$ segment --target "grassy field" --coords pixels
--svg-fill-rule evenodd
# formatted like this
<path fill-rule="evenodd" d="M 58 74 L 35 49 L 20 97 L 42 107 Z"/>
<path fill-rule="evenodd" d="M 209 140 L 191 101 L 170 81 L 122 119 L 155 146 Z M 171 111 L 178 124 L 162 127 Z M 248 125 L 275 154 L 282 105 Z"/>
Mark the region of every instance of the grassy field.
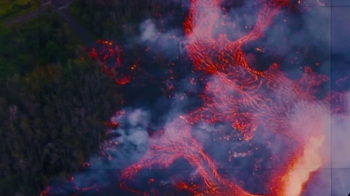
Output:
<path fill-rule="evenodd" d="M 0 22 L 3 22 L 11 19 L 25 14 L 35 10 L 39 8 L 40 4 L 40 0 L 1 0 L 0 3 Z"/>

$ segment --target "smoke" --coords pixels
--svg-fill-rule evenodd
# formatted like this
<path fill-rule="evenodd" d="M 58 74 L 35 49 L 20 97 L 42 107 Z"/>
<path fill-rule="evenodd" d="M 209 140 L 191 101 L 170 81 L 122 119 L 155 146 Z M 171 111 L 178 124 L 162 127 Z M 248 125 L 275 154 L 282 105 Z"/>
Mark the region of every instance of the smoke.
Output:
<path fill-rule="evenodd" d="M 331 173 L 332 178 L 331 179 L 332 195 L 345 195 L 349 194 L 350 178 L 349 180 L 350 172 L 349 168 L 340 168 L 342 169 L 333 168 L 332 171 L 332 175 Z"/>
<path fill-rule="evenodd" d="M 316 118 L 320 118 L 321 123 L 314 122 L 310 122 L 311 125 L 321 126 L 325 131 L 327 127 L 330 130 L 325 132 L 326 140 L 323 145 L 322 151 L 322 157 L 325 161 L 321 169 L 317 173 L 313 175 L 313 179 L 309 185 L 306 185 L 306 189 L 303 195 L 347 195 L 349 192 L 350 182 L 349 178 L 350 172 L 350 161 L 348 149 L 350 148 L 349 140 L 350 136 L 349 124 L 350 120 L 350 115 L 341 115 L 335 114 L 331 115 L 329 112 L 323 111 L 319 111 Z M 348 101 L 342 107 L 348 107 L 350 94 L 348 91 L 345 95 Z M 321 118 L 318 116 L 323 116 Z"/>
<path fill-rule="evenodd" d="M 350 181 L 350 158 L 348 150 L 350 148 L 350 144 L 349 140 L 350 136 L 350 115 L 345 116 L 341 116 L 333 115 L 332 118 L 332 131 L 330 136 L 331 142 L 331 179 L 332 195 L 345 195 L 349 193 Z M 348 107 L 350 103 L 350 94 L 349 92 L 345 95 L 347 98 L 347 103 L 345 103 L 344 107 Z"/>
<path fill-rule="evenodd" d="M 151 19 L 149 19 L 145 21 L 140 25 L 141 35 L 141 41 L 155 42 L 154 41 L 160 36 L 157 34 L 157 30 L 154 23 L 153 23 Z"/>
<path fill-rule="evenodd" d="M 329 6 L 331 2 L 329 1 L 331 0 L 302 0 L 301 2 L 301 6 L 311 6 L 313 7 L 318 6 L 322 7 L 325 6 Z"/>
<path fill-rule="evenodd" d="M 320 0 L 316 0 L 318 6 L 325 6 L 325 3 Z"/>
<path fill-rule="evenodd" d="M 144 44 L 146 46 L 150 47 L 153 51 L 157 52 L 161 52 L 167 56 L 167 58 L 173 58 L 178 55 L 178 43 L 184 39 L 180 29 L 174 28 L 172 27 L 164 29 L 164 25 L 166 25 L 168 21 L 172 20 L 171 16 L 165 16 L 165 17 L 157 21 L 153 19 L 147 19 L 142 22 L 139 26 L 140 33 L 140 37 L 136 39 L 138 43 Z M 158 28 L 157 23 L 160 24 Z"/>
<path fill-rule="evenodd" d="M 195 131 L 194 137 L 200 141 L 206 150 L 219 163 L 219 168 L 224 170 L 233 167 L 235 171 L 230 171 L 230 177 L 236 180 L 241 180 L 246 183 L 242 186 L 251 192 L 259 192 L 263 191 L 267 192 L 262 185 L 263 183 L 261 176 L 275 178 L 276 176 L 271 175 L 271 171 L 277 170 L 283 170 L 293 152 L 302 149 L 301 153 L 301 157 L 296 160 L 295 164 L 291 165 L 292 171 L 286 175 L 287 183 L 285 193 L 287 195 L 297 195 L 302 192 L 303 186 L 312 178 L 312 174 L 320 169 L 327 168 L 326 164 L 330 161 L 329 144 L 331 125 L 330 107 L 320 101 L 306 101 L 295 92 L 289 92 L 288 99 L 284 98 L 286 92 L 282 89 L 293 89 L 293 83 L 289 80 L 283 80 L 284 76 L 276 76 L 276 82 L 279 81 L 279 88 L 275 88 L 274 92 L 269 92 L 264 90 L 259 92 L 267 99 L 275 100 L 276 108 L 289 113 L 287 121 L 279 121 L 278 111 L 274 110 L 275 114 L 271 116 L 266 116 L 271 114 L 267 113 L 266 108 L 257 106 L 255 112 L 251 113 L 252 120 L 248 122 L 251 126 L 255 124 L 262 126 L 264 121 L 268 121 L 268 127 L 261 127 L 257 129 L 252 126 L 245 129 L 241 130 L 242 136 L 239 130 L 229 127 L 218 129 L 222 132 L 229 131 L 227 135 L 228 142 L 221 141 L 220 144 L 212 141 L 211 130 L 215 130 L 215 126 L 206 124 L 203 122 L 199 125 L 200 131 Z M 239 113 L 241 108 L 234 105 L 228 105 L 235 102 L 231 99 L 240 99 L 245 96 L 245 92 L 239 92 L 239 88 L 237 84 L 228 83 L 228 77 L 223 74 L 219 74 L 211 77 L 207 84 L 206 93 L 211 99 L 211 103 L 216 103 L 214 108 L 208 109 L 216 111 L 210 116 L 223 115 L 220 113 L 227 113 L 231 114 L 229 121 L 243 120 L 239 118 L 235 119 L 233 113 Z M 236 139 L 244 137 L 244 131 L 253 134 L 252 138 L 247 141 Z M 285 99 L 287 105 L 292 106 L 289 112 L 282 105 L 278 105 L 282 99 Z M 330 176 L 324 175 L 319 183 L 327 183 Z M 260 169 L 253 169 L 258 160 Z M 229 162 L 227 159 L 227 152 L 233 152 L 229 157 Z M 225 120 L 224 115 L 217 120 Z M 310 194 L 317 192 L 315 188 Z M 236 133 L 231 136 L 229 132 Z"/>
<path fill-rule="evenodd" d="M 332 164 L 333 168 L 337 169 L 341 169 L 350 168 L 350 156 L 343 156 L 350 153 L 346 150 L 350 148 L 350 144 L 348 141 L 350 134 L 350 116 L 343 117 L 341 116 L 334 115 L 332 119 L 333 120 L 332 125 L 332 135 L 331 133 L 332 141 Z M 350 103 L 350 93 L 346 93 L 347 101 L 349 101 L 345 104 L 349 105 Z"/>
<path fill-rule="evenodd" d="M 119 123 L 122 125 L 116 129 L 108 130 L 107 135 L 112 135 L 112 137 L 101 145 L 102 149 L 105 150 L 105 156 L 112 156 L 112 161 L 111 165 L 113 165 L 118 169 L 123 168 L 125 164 L 129 164 L 134 161 L 138 160 L 142 154 L 146 151 L 148 143 L 148 133 L 149 117 L 149 112 L 145 110 L 141 109 L 135 109 L 127 108 L 116 113 L 116 115 L 111 118 L 111 122 Z M 111 146 L 114 142 L 117 146 Z M 118 137 L 113 137 L 116 133 Z M 91 164 L 93 165 L 98 165 L 100 164 Z M 99 162 L 96 158 L 96 162 Z M 94 161 L 91 162 L 94 163 Z"/>
<path fill-rule="evenodd" d="M 263 41 L 256 44 L 266 46 L 264 56 L 282 56 L 289 65 L 297 57 L 296 64 L 303 65 L 308 63 L 303 56 L 299 56 L 295 54 L 295 50 L 305 47 L 305 43 L 312 47 L 315 53 L 325 54 L 325 58 L 321 59 L 320 72 L 326 74 L 329 70 L 329 63 L 330 23 L 330 9 L 314 9 L 309 12 L 301 16 L 293 15 L 288 15 L 282 12 L 278 14 L 275 26 L 265 31 L 266 37 Z M 291 134 L 300 139 L 305 148 L 303 155 L 295 165 L 295 172 L 291 172 L 288 177 L 291 182 L 290 187 L 287 187 L 287 194 L 296 188 L 296 193 L 301 192 L 302 186 L 311 176 L 311 174 L 326 164 L 323 160 L 329 160 L 336 161 L 333 156 L 331 159 L 329 151 L 330 147 L 331 120 L 330 111 L 323 103 L 318 103 L 305 102 L 302 99 L 294 105 L 288 123 L 291 128 Z M 229 39 L 234 40 L 249 32 L 254 25 L 256 20 L 257 11 L 247 5 L 243 8 L 235 9 L 230 10 L 228 17 L 223 15 L 223 11 L 218 8 L 201 8 L 200 11 L 219 14 L 218 21 L 229 23 L 223 28 L 217 28 L 213 30 L 214 36 L 224 33 L 230 35 Z M 201 142 L 209 154 L 211 150 L 216 152 L 215 159 L 219 162 L 223 163 L 222 168 L 227 168 L 227 160 L 223 160 L 227 151 L 233 151 L 236 159 L 238 153 L 245 159 L 245 163 L 253 160 L 248 158 L 257 155 L 249 151 L 236 153 L 242 144 L 237 145 L 233 142 L 228 142 L 219 146 L 210 140 L 211 136 L 209 133 L 216 129 L 211 125 L 201 122 L 194 132 L 194 137 Z M 207 95 L 212 96 L 213 102 L 229 103 L 230 96 L 234 96 L 239 93 L 221 79 L 226 76 L 222 77 L 213 76 L 208 83 Z M 276 156 L 283 154 L 283 147 L 286 147 L 286 139 L 277 133 L 273 132 L 264 133 L 264 138 L 268 138 L 273 143 L 268 146 L 269 152 L 264 152 L 263 156 L 267 157 L 271 155 Z M 162 34 L 156 33 L 155 25 L 150 20 L 146 20 L 141 26 L 142 31 L 141 40 L 149 42 L 156 42 Z M 205 31 L 194 26 L 193 34 L 198 39 L 205 39 Z M 260 145 L 266 143 L 257 136 L 252 139 L 252 145 Z M 288 74 L 295 75 L 301 75 L 303 70 L 288 70 Z M 227 110 L 226 105 L 222 104 L 223 108 L 215 108 L 220 112 Z M 230 173 L 237 178 L 242 178 L 238 172 Z M 338 127 L 335 127 L 336 131 L 332 129 L 332 133 L 338 134 Z M 324 175 L 322 180 L 326 181 L 330 176 Z M 273 99 L 281 99 L 281 97 L 271 95 Z M 315 1 L 318 5 L 323 6 L 322 2 Z M 200 20 L 200 16 L 198 15 L 193 18 Z M 284 94 L 279 92 L 275 91 L 275 95 Z M 282 35 L 280 29 L 276 28 L 284 28 Z M 251 114 L 254 116 L 262 116 L 259 114 Z M 297 181 L 297 185 L 293 185 L 293 181 Z M 270 164 L 267 169 L 272 169 Z M 322 52 L 317 48 L 323 48 Z M 200 22 L 195 20 L 195 24 Z M 281 84 L 288 86 L 291 84 Z M 295 93 L 294 97 L 299 96 Z M 233 113 L 238 111 L 229 111 Z M 254 61 L 258 63 L 262 61 Z M 231 87 L 228 91 L 227 87 Z M 268 50 L 271 48 L 275 50 Z M 295 179 L 302 177 L 302 179 Z"/>
<path fill-rule="evenodd" d="M 52 186 L 48 187 L 48 191 L 49 195 L 66 195 L 79 192 L 85 193 L 86 192 L 93 191 L 89 194 L 98 194 L 98 190 L 110 187 L 114 187 L 113 183 L 118 179 L 118 175 L 122 169 L 140 159 L 144 154 L 147 149 L 149 138 L 148 132 L 149 116 L 149 111 L 142 109 L 125 108 L 124 110 L 118 111 L 115 115 L 111 117 L 111 122 L 121 123 L 121 126 L 117 128 L 106 131 L 106 140 L 100 145 L 100 153 L 91 157 L 88 161 L 88 166 L 84 171 L 72 175 L 71 180 L 63 183 L 56 183 Z"/>
<path fill-rule="evenodd" d="M 304 152 L 305 157 L 307 158 L 309 163 L 315 164 L 317 161 L 317 164 L 322 163 L 321 167 L 317 172 L 311 176 L 312 181 L 307 185 L 303 195 L 317 195 L 321 194 L 328 195 L 345 195 L 349 193 L 350 182 L 349 178 L 350 170 L 350 160 L 348 150 L 350 146 L 348 141 L 350 137 L 350 131 L 349 129 L 350 115 L 341 115 L 335 114 L 331 115 L 329 107 L 320 107 L 321 105 L 311 107 L 314 111 L 310 113 L 310 107 L 298 107 L 294 114 L 296 117 L 302 120 L 295 124 L 295 128 L 300 130 L 296 133 L 303 138 L 315 138 L 316 135 L 322 136 L 320 143 L 317 143 L 315 139 L 313 140 L 306 141 L 306 145 L 311 145 L 309 153 Z M 348 108 L 350 94 L 349 91 L 346 95 L 348 102 L 342 106 Z M 305 165 L 312 169 L 314 165 Z M 309 136 L 316 130 L 316 134 L 314 132 L 314 136 Z M 297 168 L 304 171 L 306 168 Z M 315 157 L 318 153 L 321 157 Z M 318 145 L 322 143 L 322 147 Z M 293 119 L 292 122 L 296 122 Z"/>

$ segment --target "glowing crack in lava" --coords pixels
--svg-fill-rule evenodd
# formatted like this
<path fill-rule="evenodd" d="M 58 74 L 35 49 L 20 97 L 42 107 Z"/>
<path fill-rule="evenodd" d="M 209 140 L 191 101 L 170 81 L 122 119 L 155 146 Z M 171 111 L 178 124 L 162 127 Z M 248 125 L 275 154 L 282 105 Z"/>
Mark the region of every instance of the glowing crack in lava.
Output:
<path fill-rule="evenodd" d="M 205 91 L 202 96 L 204 102 L 203 106 L 187 115 L 183 115 L 169 123 L 165 129 L 163 135 L 155 136 L 150 140 L 150 148 L 142 159 L 126 168 L 121 175 L 121 179 L 130 180 L 141 170 L 156 165 L 166 168 L 180 158 L 185 159 L 197 171 L 197 175 L 202 179 L 202 183 L 174 182 L 178 188 L 188 190 L 194 195 L 255 195 L 245 190 L 235 183 L 219 174 L 215 161 L 205 153 L 202 146 L 191 134 L 191 126 L 203 122 L 210 124 L 223 122 L 232 124 L 232 133 L 223 134 L 226 140 L 233 140 L 236 135 L 234 131 L 240 131 L 247 143 L 253 137 L 256 130 L 261 129 L 270 133 L 280 135 L 286 142 L 285 156 L 274 155 L 270 158 L 280 165 L 275 168 L 272 181 L 267 185 L 270 191 L 267 195 L 289 196 L 300 195 L 311 174 L 321 168 L 326 161 L 322 154 L 322 150 L 330 125 L 329 118 L 318 114 L 329 113 L 329 103 L 325 101 L 318 101 L 315 96 L 316 88 L 327 81 L 326 77 L 313 73 L 310 68 L 305 68 L 304 76 L 295 81 L 290 79 L 280 72 L 276 63 L 272 64 L 270 68 L 265 71 L 258 71 L 251 68 L 242 49 L 242 45 L 262 37 L 265 29 L 281 7 L 289 6 L 290 1 L 265 1 L 261 5 L 255 25 L 249 33 L 234 41 L 229 40 L 227 34 L 221 33 L 215 39 L 213 35 L 221 16 L 220 0 L 191 0 L 190 14 L 184 25 L 188 40 L 186 47 L 189 56 L 193 62 L 195 69 L 211 74 L 211 79 L 207 82 Z M 142 193 L 127 186 L 125 181 L 119 185 L 136 193 Z M 308 112 L 298 115 L 298 108 Z"/>
<path fill-rule="evenodd" d="M 344 112 L 340 107 L 331 110 L 330 102 L 341 105 L 344 98 L 342 93 L 329 94 L 322 99 L 316 97 L 322 86 L 327 80 L 327 76 L 316 74 L 310 67 L 305 67 L 303 75 L 296 79 L 289 78 L 280 70 L 278 63 L 272 63 L 268 69 L 261 71 L 254 69 L 249 62 L 249 57 L 243 52 L 242 45 L 264 37 L 264 30 L 268 27 L 281 8 L 291 7 L 292 3 L 288 0 L 280 0 L 262 1 L 257 5 L 258 11 L 255 23 L 250 32 L 234 40 L 230 40 L 230 35 L 219 31 L 230 25 L 226 20 L 225 10 L 221 6 L 221 0 L 191 0 L 189 16 L 183 25 L 187 38 L 185 48 L 196 70 L 210 76 L 206 81 L 204 92 L 199 95 L 203 102 L 202 106 L 186 114 L 182 114 L 169 120 L 163 128 L 148 138 L 148 149 L 141 159 L 125 168 L 121 173 L 119 187 L 137 195 L 171 195 L 173 193 L 161 191 L 159 187 L 168 184 L 174 188 L 196 196 L 205 195 L 229 195 L 246 196 L 251 195 L 296 196 L 302 194 L 313 173 L 319 171 L 327 162 L 327 139 L 330 129 L 330 114 Z M 257 148 L 242 152 L 237 150 L 234 145 L 224 148 L 225 153 L 217 152 L 225 155 L 225 161 L 216 160 L 213 153 L 207 152 L 207 146 L 218 146 L 222 143 L 237 141 L 250 145 L 257 136 L 266 148 L 272 151 L 268 161 L 270 167 L 259 165 L 259 160 L 253 160 L 254 166 L 251 173 L 245 175 L 260 175 L 259 179 L 264 191 L 251 193 L 247 188 L 251 182 L 246 182 L 236 177 L 237 171 L 227 166 L 237 158 L 247 156 Z M 148 179 L 148 184 L 152 185 L 150 190 L 141 190 L 133 186 L 133 181 L 145 170 L 165 170 L 170 168 L 179 160 L 185 160 L 194 171 L 183 178 L 176 178 L 170 177 L 169 183 L 160 182 L 153 177 Z M 195 133 L 207 131 L 212 138 L 202 143 Z M 260 174 L 264 166 L 270 174 L 265 177 Z M 113 77 L 117 76 L 105 66 L 103 70 Z M 120 126 L 123 122 L 111 121 L 112 127 Z M 117 84 L 126 84 L 129 80 L 118 81 Z M 120 65 L 120 55 L 117 55 L 117 66 Z M 220 128 L 220 124 L 229 125 L 229 128 Z M 97 52 L 89 55 L 97 58 Z M 121 112 L 116 116 L 124 116 L 125 112 Z M 226 173 L 222 171 L 227 169 Z"/>
<path fill-rule="evenodd" d="M 121 57 L 123 52 L 120 46 L 117 45 L 113 47 L 113 42 L 111 41 L 101 40 L 97 40 L 96 43 L 101 45 L 102 47 L 99 52 L 97 49 L 93 48 L 88 53 L 91 59 L 97 62 L 101 65 L 101 71 L 114 79 L 115 83 L 122 85 L 127 84 L 131 81 L 130 71 L 135 71 L 136 67 L 136 63 L 130 68 L 129 73 L 125 70 L 122 72 L 118 69 L 123 68 Z M 113 60 L 115 63 L 112 65 L 108 65 L 108 60 Z"/>

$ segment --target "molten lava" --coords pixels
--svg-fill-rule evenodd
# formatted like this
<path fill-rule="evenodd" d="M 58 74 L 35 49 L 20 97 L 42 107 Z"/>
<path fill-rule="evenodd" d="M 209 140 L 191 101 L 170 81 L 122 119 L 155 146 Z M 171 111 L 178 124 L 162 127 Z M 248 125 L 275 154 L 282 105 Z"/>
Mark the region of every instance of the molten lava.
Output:
<path fill-rule="evenodd" d="M 170 186 L 191 195 L 228 195 L 247 196 L 251 195 L 296 196 L 302 194 L 313 173 L 321 169 L 328 160 L 324 154 L 326 142 L 330 129 L 330 123 L 329 116 L 323 114 L 347 112 L 343 108 L 339 107 L 330 108 L 331 103 L 342 105 L 344 100 L 342 92 L 330 94 L 323 99 L 317 97 L 322 85 L 329 79 L 325 76 L 317 74 L 309 67 L 305 67 L 302 76 L 293 80 L 280 70 L 278 63 L 272 63 L 269 68 L 263 71 L 254 69 L 243 49 L 244 45 L 264 37 L 264 33 L 280 10 L 286 8 L 296 9 L 291 0 L 263 0 L 256 4 L 257 13 L 255 24 L 248 33 L 233 41 L 226 31 L 219 31 L 229 26 L 229 22 L 225 22 L 227 15 L 225 8 L 221 7 L 222 0 L 191 0 L 189 15 L 184 25 L 184 29 L 187 40 L 184 46 L 188 56 L 191 60 L 195 70 L 208 77 L 206 81 L 204 91 L 199 96 L 204 103 L 200 107 L 186 114 L 179 115 L 169 120 L 163 129 L 150 136 L 148 143 L 148 150 L 141 159 L 125 168 L 120 175 L 120 188 L 138 195 L 173 195 L 160 191 L 159 187 Z M 254 164 L 251 173 L 245 175 L 258 175 L 263 170 L 269 170 L 269 176 L 260 176 L 261 192 L 253 192 L 247 189 L 249 182 L 245 182 L 235 176 L 236 173 L 233 162 L 240 157 L 249 156 L 258 150 L 258 146 L 242 152 L 232 145 L 222 150 L 227 152 L 216 152 L 226 157 L 224 161 L 213 158 L 214 153 L 207 152 L 208 146 L 219 146 L 223 143 L 238 141 L 249 147 L 256 136 L 266 140 L 264 145 L 272 150 L 269 159 L 272 168 L 261 166 L 258 159 Z M 121 52 L 120 47 L 113 49 L 110 41 L 99 41 L 107 47 L 104 52 L 98 54 L 96 50 L 92 50 L 90 55 L 93 59 L 102 61 L 104 72 L 115 78 L 116 83 L 123 85 L 131 81 L 131 76 L 116 72 L 114 68 L 121 67 Z M 144 183 L 151 185 L 151 190 L 140 190 L 133 185 L 134 179 L 144 170 L 162 171 L 175 166 L 178 160 L 185 161 L 189 166 L 184 169 L 178 168 L 180 174 L 185 169 L 194 171 L 190 174 L 184 172 L 182 179 L 175 178 L 173 173 L 168 182 L 160 181 L 156 176 L 152 176 Z M 201 132 L 200 125 L 205 125 L 210 130 L 211 141 L 201 142 L 195 133 Z M 111 67 L 106 66 L 107 58 L 116 58 L 116 64 Z M 105 123 L 112 128 L 121 126 L 122 122 Z M 264 52 L 264 47 L 256 47 L 257 52 Z M 136 65 L 132 65 L 129 70 L 129 74 L 135 69 Z M 197 84 L 192 77 L 190 84 Z M 228 124 L 229 128 L 221 128 Z"/>
<path fill-rule="evenodd" d="M 260 6 L 255 25 L 249 33 L 236 40 L 229 40 L 227 34 L 221 33 L 217 38 L 213 37 L 215 29 L 224 27 L 217 27 L 218 22 L 221 18 L 220 0 L 192 0 L 188 18 L 184 25 L 189 43 L 185 46 L 196 70 L 207 72 L 211 75 L 204 92 L 201 96 L 204 102 L 203 106 L 187 115 L 181 116 L 169 123 L 164 131 L 163 135 L 152 137 L 150 147 L 146 154 L 141 160 L 125 169 L 120 177 L 126 181 L 131 180 L 140 170 L 157 165 L 163 168 L 168 168 L 176 160 L 181 158 L 186 160 L 197 172 L 203 183 L 194 185 L 188 182 L 178 182 L 178 188 L 186 189 L 194 195 L 253 195 L 232 181 L 221 176 L 214 160 L 206 154 L 201 145 L 191 134 L 191 126 L 203 122 L 208 124 L 221 123 L 230 123 L 232 128 L 232 133 L 225 133 L 223 137 L 216 139 L 234 140 L 237 135 L 236 131 L 240 132 L 247 142 L 253 138 L 256 130 L 260 129 L 270 133 L 280 135 L 284 140 L 289 141 L 284 153 L 289 156 L 279 157 L 275 154 L 272 158 L 280 165 L 275 168 L 275 172 L 268 186 L 270 191 L 268 195 L 289 196 L 300 195 L 306 182 L 308 182 L 311 173 L 321 168 L 324 162 L 320 149 L 324 142 L 329 126 L 316 126 L 306 130 L 302 130 L 305 121 L 309 124 L 315 124 L 319 123 L 315 116 L 329 107 L 329 103 L 324 101 L 318 101 L 315 95 L 315 89 L 327 81 L 326 77 L 312 72 L 311 68 L 305 68 L 303 77 L 296 80 L 290 79 L 278 69 L 279 66 L 275 63 L 271 65 L 269 69 L 262 71 L 255 70 L 250 66 L 242 49 L 243 45 L 263 37 L 265 28 L 269 26 L 273 18 L 282 7 L 290 6 L 290 1 L 264 1 Z M 294 118 L 293 109 L 303 102 L 303 106 L 311 111 L 301 119 Z M 121 183 L 121 187 L 128 189 L 127 183 Z M 300 136 L 301 131 L 306 135 Z M 134 193 L 138 192 L 130 188 Z"/>

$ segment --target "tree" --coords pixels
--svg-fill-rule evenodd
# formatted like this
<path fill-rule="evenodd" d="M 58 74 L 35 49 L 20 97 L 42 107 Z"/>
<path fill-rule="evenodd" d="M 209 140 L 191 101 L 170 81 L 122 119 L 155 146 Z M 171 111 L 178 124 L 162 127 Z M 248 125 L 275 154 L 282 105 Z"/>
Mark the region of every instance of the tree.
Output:
<path fill-rule="evenodd" d="M 83 62 L 76 60 L 63 65 L 55 64 L 45 67 L 36 67 L 31 73 L 24 77 L 18 76 L 8 79 L 0 90 L 0 105 L 1 111 L 0 118 L 0 136 L 5 142 L 0 143 L 1 160 L 0 169 L 0 195 L 13 195 L 19 191 L 17 184 L 21 185 L 20 192 L 30 195 L 38 195 L 48 180 L 56 176 L 66 177 L 81 168 L 84 161 L 88 160 L 92 153 L 96 153 L 101 139 L 105 131 L 103 121 L 107 121 L 120 104 L 120 98 L 114 96 L 117 87 L 113 80 L 101 72 L 97 66 L 90 62 Z"/>

